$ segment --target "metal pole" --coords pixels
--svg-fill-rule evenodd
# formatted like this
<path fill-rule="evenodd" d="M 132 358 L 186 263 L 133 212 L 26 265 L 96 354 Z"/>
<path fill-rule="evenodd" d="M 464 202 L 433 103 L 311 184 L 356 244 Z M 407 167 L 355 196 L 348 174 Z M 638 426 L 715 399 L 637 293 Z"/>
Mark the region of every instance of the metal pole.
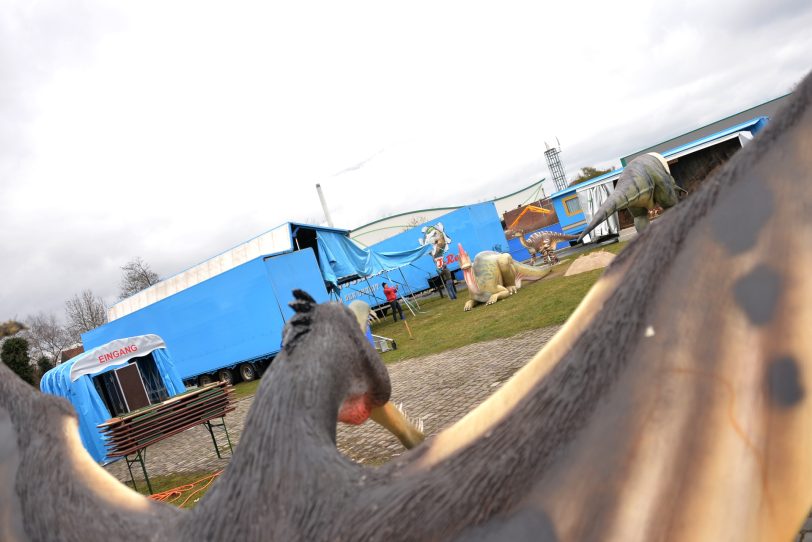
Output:
<path fill-rule="evenodd" d="M 136 460 L 130 461 L 129 456 L 125 456 L 125 461 L 127 465 L 130 476 L 131 481 L 133 485 L 133 490 L 138 491 L 134 476 L 131 468 L 131 464 L 136 462 L 134 461 Z"/>
<path fill-rule="evenodd" d="M 414 293 L 409 284 L 403 272 L 402 271 L 402 267 L 399 267 L 398 269 L 401 275 L 403 280 L 406 287 L 409 291 L 413 301 L 417 307 L 419 312 L 423 312 L 416 298 Z"/>
<path fill-rule="evenodd" d="M 152 495 L 154 492 L 147 474 L 147 471 L 145 466 L 145 462 L 146 448 L 137 451 L 137 458 L 139 459 L 148 489 L 150 495 Z"/>
<path fill-rule="evenodd" d="M 414 309 L 409 302 L 406 296 L 401 296 L 401 298 L 409 311 L 411 312 L 412 316 L 416 316 L 415 310 Z M 387 278 L 394 283 L 399 285 L 403 285 L 404 284 L 392 280 L 387 273 Z"/>
<path fill-rule="evenodd" d="M 316 183 L 316 189 L 318 193 L 323 210 L 328 226 L 333 227 L 333 223 L 327 206 L 326 201 L 321 188 L 320 184 Z"/>
<path fill-rule="evenodd" d="M 375 299 L 376 303 L 379 301 L 378 297 L 374 292 L 374 290 L 371 284 L 368 279 L 368 277 L 365 277 L 365 281 L 367 282 L 370 292 L 370 295 Z M 386 300 L 384 299 L 383 303 L 380 304 L 385 304 Z"/>

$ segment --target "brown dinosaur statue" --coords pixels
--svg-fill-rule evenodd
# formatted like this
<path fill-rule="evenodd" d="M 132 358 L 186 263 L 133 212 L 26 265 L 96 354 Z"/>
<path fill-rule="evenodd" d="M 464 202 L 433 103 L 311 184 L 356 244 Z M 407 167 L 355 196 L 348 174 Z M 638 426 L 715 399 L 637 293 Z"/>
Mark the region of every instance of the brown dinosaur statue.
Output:
<path fill-rule="evenodd" d="M 557 242 L 577 240 L 579 236 L 564 234 L 564 233 L 545 230 L 538 231 L 525 238 L 523 230 L 513 230 L 509 229 L 504 231 L 508 238 L 518 238 L 520 242 L 528 251 L 531 257 L 531 265 L 535 265 L 536 257 L 537 253 L 541 254 L 542 260 L 551 265 L 558 263 L 559 261 L 554 248 Z"/>
<path fill-rule="evenodd" d="M 537 268 L 514 261 L 510 254 L 491 251 L 483 251 L 477 254 L 472 262 L 462 245 L 458 243 L 459 255 L 459 262 L 469 293 L 469 298 L 464 307 L 464 311 L 470 311 L 475 305 L 483 303 L 490 305 L 515 293 L 521 288 L 523 281 L 534 281 L 542 278 L 550 273 L 551 267 Z"/>
<path fill-rule="evenodd" d="M 399 540 L 684 541 L 793 541 L 812 505 L 812 340 L 812 277 L 812 78 L 807 77 L 761 133 L 702 185 L 687 203 L 672 208 L 621 252 L 553 340 L 495 394 L 454 425 L 384 465 L 372 469 L 352 462 L 335 449 L 336 421 L 347 400 L 359 414 L 389 397 L 380 361 L 348 310 L 337 304 L 314 305 L 302 296 L 285 331 L 285 348 L 260 384 L 240 443 L 228 468 L 194 509 L 183 510 L 150 501 L 123 486 L 92 461 L 79 443 L 76 416 L 65 400 L 40 394 L 0 364 L 0 539 L 5 541 L 278 540 Z"/>

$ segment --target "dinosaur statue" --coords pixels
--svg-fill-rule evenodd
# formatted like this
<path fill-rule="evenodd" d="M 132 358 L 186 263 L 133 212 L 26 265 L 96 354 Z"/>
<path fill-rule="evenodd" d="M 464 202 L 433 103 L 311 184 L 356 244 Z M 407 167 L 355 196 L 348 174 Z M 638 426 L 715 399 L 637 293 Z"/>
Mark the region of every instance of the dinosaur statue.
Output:
<path fill-rule="evenodd" d="M 559 261 L 554 248 L 557 243 L 561 241 L 566 241 L 577 240 L 579 236 L 565 234 L 558 232 L 543 230 L 535 232 L 525 239 L 523 230 L 513 230 L 509 229 L 504 232 L 508 238 L 518 238 L 520 242 L 528 251 L 531 257 L 531 265 L 535 265 L 536 258 L 536 254 L 540 253 L 543 261 L 553 265 Z"/>
<path fill-rule="evenodd" d="M 458 244 L 459 254 L 459 262 L 468 290 L 470 298 L 464 306 L 464 311 L 469 311 L 476 305 L 481 303 L 492 304 L 513 294 L 522 286 L 522 281 L 533 281 L 538 280 L 550 273 L 551 267 L 537 268 L 514 261 L 510 254 L 487 251 L 479 252 L 472 262 L 469 256 L 464 250 L 461 244 Z"/>
<path fill-rule="evenodd" d="M 75 414 L 65 400 L 40 394 L 0 364 L 0 539 L 7 541 L 272 540 L 469 540 L 616 541 L 793 540 L 812 506 L 812 393 L 812 303 L 812 282 L 807 271 L 812 263 L 812 77 L 807 77 L 761 133 L 701 186 L 686 205 L 677 206 L 619 254 L 553 340 L 495 394 L 455 424 L 383 466 L 369 468 L 352 462 L 335 450 L 336 419 L 347 410 L 361 417 L 390 395 L 382 365 L 348 310 L 337 304 L 315 305 L 299 293 L 295 316 L 287 323 L 284 349 L 261 382 L 240 443 L 228 468 L 194 509 L 182 510 L 148 500 L 123 486 L 92 461 L 79 444 Z"/>
<path fill-rule="evenodd" d="M 670 173 L 669 165 L 659 153 L 649 153 L 640 156 L 631 161 L 622 172 L 614 190 L 602 204 L 591 220 L 589 224 L 580 234 L 578 238 L 579 242 L 596 227 L 617 211 L 628 209 L 634 218 L 635 227 L 638 232 L 642 232 L 649 223 L 648 211 L 658 206 L 664 209 L 670 208 L 679 202 L 677 191 L 686 192 L 677 185 Z"/>

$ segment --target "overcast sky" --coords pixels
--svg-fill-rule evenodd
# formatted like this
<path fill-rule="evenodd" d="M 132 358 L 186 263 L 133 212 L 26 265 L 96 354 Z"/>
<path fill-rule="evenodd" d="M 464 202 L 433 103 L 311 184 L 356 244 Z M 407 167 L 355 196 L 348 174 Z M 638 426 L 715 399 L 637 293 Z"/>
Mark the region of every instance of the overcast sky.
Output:
<path fill-rule="evenodd" d="M 162 276 L 169 276 L 286 221 L 323 222 L 315 184 L 321 182 L 336 227 L 351 229 L 384 216 L 422 208 L 473 203 L 515 191 L 549 175 L 543 157 L 545 143 L 560 139 L 565 168 L 571 176 L 582 166 L 616 164 L 619 157 L 789 92 L 812 66 L 812 3 L 807 0 L 682 0 L 663 2 L 558 2 L 542 8 L 540 2 L 270 2 L 141 0 L 127 3 L 2 0 L 0 7 L 0 321 L 52 310 L 62 316 L 65 299 L 88 288 L 110 303 L 116 300 L 121 265 L 139 255 Z"/>

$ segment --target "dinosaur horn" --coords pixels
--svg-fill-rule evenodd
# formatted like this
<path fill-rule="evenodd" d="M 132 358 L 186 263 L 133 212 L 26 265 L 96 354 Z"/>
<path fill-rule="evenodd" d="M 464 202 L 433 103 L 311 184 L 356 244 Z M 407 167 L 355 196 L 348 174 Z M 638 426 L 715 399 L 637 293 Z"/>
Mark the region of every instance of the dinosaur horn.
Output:
<path fill-rule="evenodd" d="M 389 400 L 383 405 L 372 409 L 370 415 L 371 419 L 382 426 L 396 436 L 407 449 L 413 448 L 425 439 L 422 428 L 416 425 L 398 408 Z M 362 333 L 366 333 L 370 311 L 370 306 L 365 302 L 358 299 L 349 304 L 349 309 L 354 315 L 360 326 Z"/>

